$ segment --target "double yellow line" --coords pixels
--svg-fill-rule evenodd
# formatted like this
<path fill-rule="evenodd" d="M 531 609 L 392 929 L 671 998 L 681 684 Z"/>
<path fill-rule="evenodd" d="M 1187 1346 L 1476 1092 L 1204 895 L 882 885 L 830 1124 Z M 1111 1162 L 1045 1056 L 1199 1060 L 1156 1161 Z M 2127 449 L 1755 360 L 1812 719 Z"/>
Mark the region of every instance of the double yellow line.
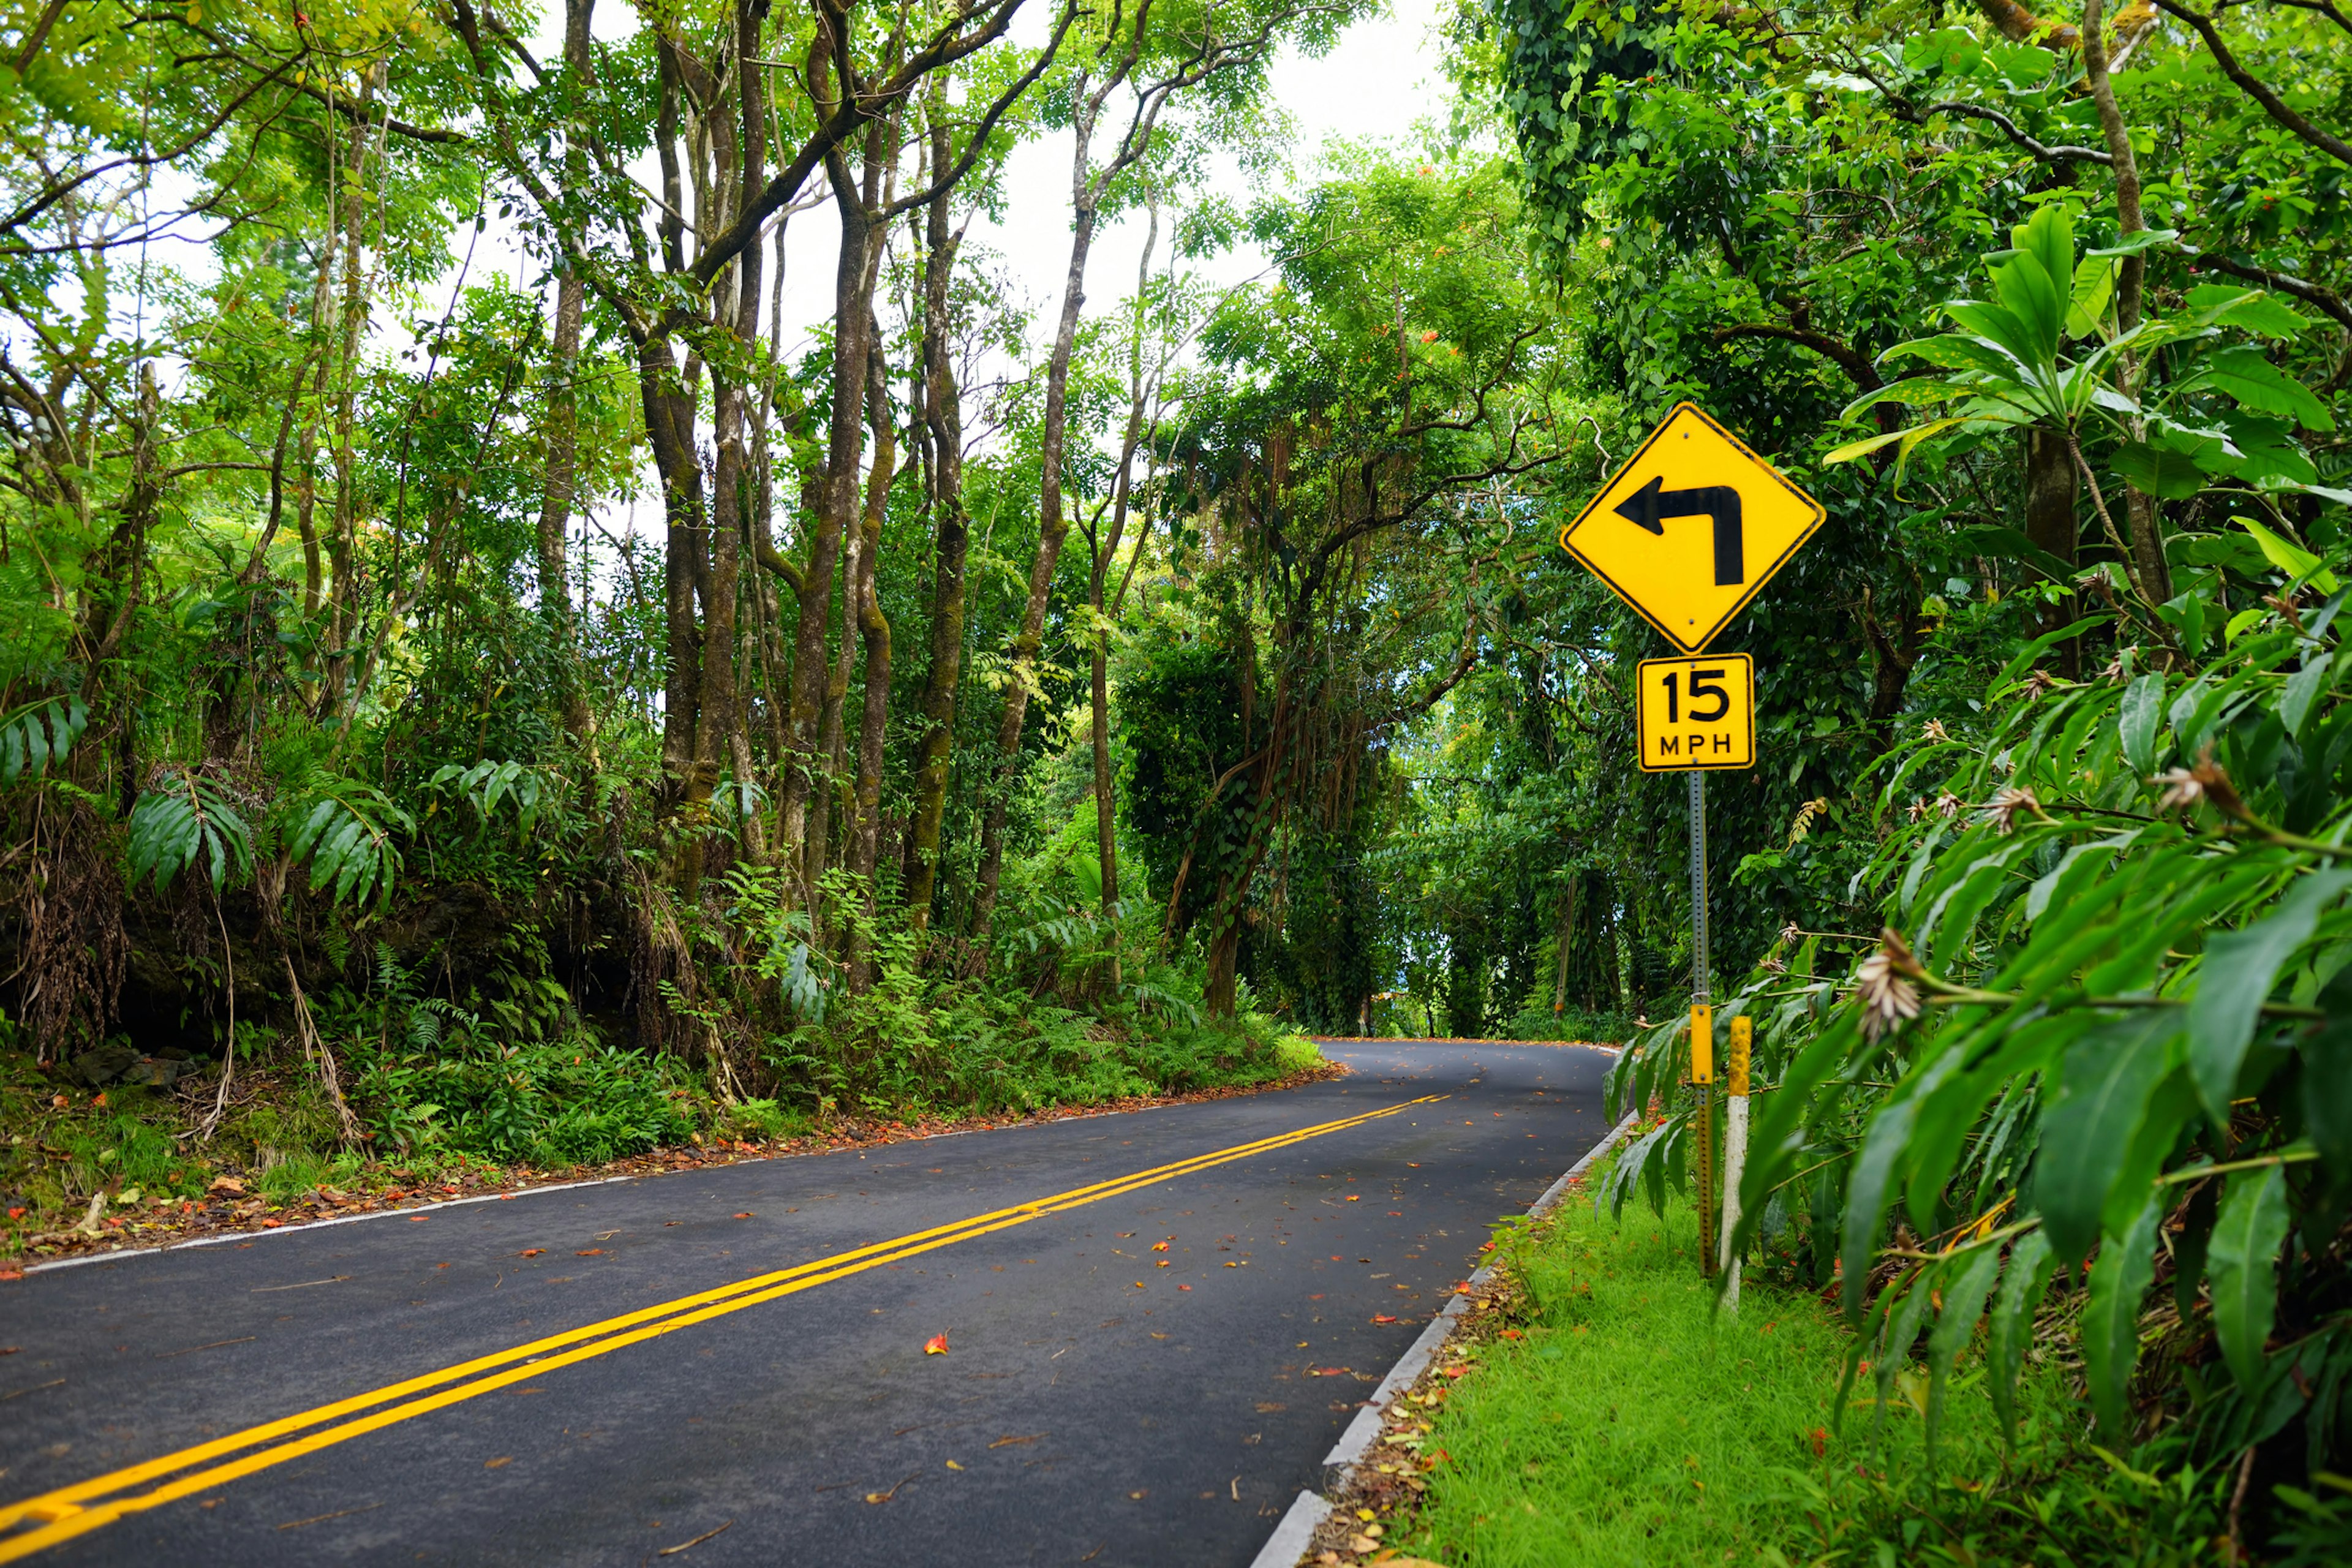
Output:
<path fill-rule="evenodd" d="M 1368 1123 L 1446 1097 L 1432 1096 L 1181 1161 L 741 1280 L 533 1341 L 253 1427 L 0 1508 L 0 1563 L 13 1563 L 116 1521 L 381 1429 L 647 1340 L 893 1262 L 1165 1181 Z"/>

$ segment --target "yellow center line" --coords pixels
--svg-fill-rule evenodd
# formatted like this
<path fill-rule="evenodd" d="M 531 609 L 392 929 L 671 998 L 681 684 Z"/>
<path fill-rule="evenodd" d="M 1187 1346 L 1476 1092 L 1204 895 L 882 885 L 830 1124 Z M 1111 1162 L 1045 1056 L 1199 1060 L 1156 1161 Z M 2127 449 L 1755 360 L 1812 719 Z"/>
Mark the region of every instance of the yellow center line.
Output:
<path fill-rule="evenodd" d="M 38 1527 L 0 1541 L 0 1563 L 12 1563 L 110 1522 L 385 1427 L 613 1351 L 896 1261 L 1177 1177 L 1358 1126 L 1446 1097 L 1440 1094 L 1305 1128 L 1082 1187 L 738 1281 L 503 1350 L 236 1433 L 0 1508 L 0 1531 L 31 1521 Z M 111 1495 L 245 1449 L 257 1449 L 133 1496 Z M 396 1400 L 403 1402 L 346 1422 L 338 1419 Z M 338 1421 L 298 1438 L 291 1435 Z"/>

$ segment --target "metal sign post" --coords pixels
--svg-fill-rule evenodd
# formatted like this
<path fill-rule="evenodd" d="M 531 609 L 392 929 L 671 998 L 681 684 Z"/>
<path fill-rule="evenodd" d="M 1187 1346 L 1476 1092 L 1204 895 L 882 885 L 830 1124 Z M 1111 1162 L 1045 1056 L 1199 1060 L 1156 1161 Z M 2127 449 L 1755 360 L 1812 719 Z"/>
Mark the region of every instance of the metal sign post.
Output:
<path fill-rule="evenodd" d="M 1705 769 L 1755 766 L 1754 669 L 1746 655 L 1701 656 L 1824 521 L 1824 509 L 1733 434 L 1691 403 L 1678 404 L 1559 536 L 1559 543 L 1688 658 L 1643 661 L 1636 671 L 1639 765 L 1643 771 L 1688 771 L 1694 953 L 1690 1019 L 1690 1077 L 1696 1101 L 1694 1123 L 1702 1270 L 1710 1279 L 1727 1266 L 1718 1237 L 1713 1047 L 1709 988 Z M 1745 1018 L 1731 1021 L 1732 1128 L 1726 1179 L 1735 1184 L 1745 1144 L 1748 1028 Z M 1726 1231 L 1737 1224 L 1734 1198 L 1726 1203 Z"/>
<path fill-rule="evenodd" d="M 1703 1274 L 1712 1279 L 1716 1272 L 1716 1185 L 1714 1178 L 1713 1075 L 1708 956 L 1707 862 L 1706 822 L 1705 772 L 1691 771 L 1689 780 L 1690 843 L 1689 858 L 1693 910 L 1693 981 L 1690 1022 L 1690 1074 L 1696 1100 L 1693 1134 L 1696 1141 L 1694 1167 L 1698 1197 L 1699 1247 Z"/>

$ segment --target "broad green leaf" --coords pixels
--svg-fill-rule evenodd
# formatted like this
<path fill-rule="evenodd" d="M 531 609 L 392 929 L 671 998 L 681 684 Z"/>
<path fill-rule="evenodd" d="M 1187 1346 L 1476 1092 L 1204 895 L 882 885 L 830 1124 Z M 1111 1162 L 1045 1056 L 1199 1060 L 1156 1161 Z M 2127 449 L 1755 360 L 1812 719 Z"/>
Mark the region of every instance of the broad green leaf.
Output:
<path fill-rule="evenodd" d="M 2190 458 L 2168 449 L 2137 442 L 2126 443 L 2110 459 L 2116 473 L 2141 493 L 2169 500 L 2183 500 L 2195 496 L 2210 483 L 2205 471 Z"/>
<path fill-rule="evenodd" d="M 2034 1190 L 2052 1244 L 2063 1262 L 2078 1262 L 2097 1240 L 2109 1191 L 2146 1114 L 2150 1096 L 2179 1059 L 2180 1018 L 2168 1008 L 2130 1016 L 2082 1037 L 2067 1052 L 2058 1093 L 2046 1113 Z"/>
<path fill-rule="evenodd" d="M 2242 516 L 2236 520 L 2256 542 L 2272 564 L 2294 579 L 2307 579 L 2320 593 L 2332 595 L 2338 590 L 2339 583 L 2333 573 L 2326 569 L 2318 557 L 2287 541 L 2256 521 Z"/>
<path fill-rule="evenodd" d="M 2119 263 L 2112 258 L 2086 257 L 2074 266 L 2071 300 L 2065 326 L 2069 337 L 2091 338 L 2100 333 L 2112 297 Z"/>
<path fill-rule="evenodd" d="M 2121 237 L 2112 246 L 2091 248 L 2085 251 L 2084 255 L 2100 258 L 2129 256 L 2168 246 L 2179 237 L 2179 231 L 2170 229 L 2146 229 Z"/>
<path fill-rule="evenodd" d="M 2166 679 L 2161 674 L 2152 673 L 2137 677 L 2126 690 L 2119 711 L 2119 727 L 2125 756 L 2136 773 L 2145 779 L 2155 772 L 2158 760 L 2157 745 Z"/>
<path fill-rule="evenodd" d="M 2246 407 L 2292 419 L 2310 431 L 2333 432 L 2336 423 L 2326 408 L 2310 390 L 2270 363 L 2260 349 L 2249 347 L 2219 351 L 2208 359 L 2202 374 Z"/>
<path fill-rule="evenodd" d="M 2300 739 L 2315 701 L 2325 691 L 2333 659 L 2333 653 L 2320 653 L 2307 659 L 2302 668 L 2288 678 L 2279 709 L 2280 721 L 2290 736 Z"/>
<path fill-rule="evenodd" d="M 2276 1165 L 2231 1174 L 2208 1249 L 2207 1265 L 2216 1339 L 2241 1390 L 2252 1396 L 2263 1382 L 2267 1341 L 2275 1312 L 2276 1281 L 2274 1263 L 2288 1229 L 2289 1215 L 2284 1168 Z"/>
<path fill-rule="evenodd" d="M 2296 883 L 2269 917 L 2244 930 L 2216 934 L 2208 939 L 2200 969 L 2198 988 L 2189 1008 L 2189 1064 L 2203 1105 L 2217 1127 L 2225 1126 L 2242 1061 L 2280 969 L 2312 935 L 2321 912 L 2352 885 L 2352 870 L 2327 869 L 2311 873 Z"/>
<path fill-rule="evenodd" d="M 1989 1325 L 1987 1355 L 1990 1389 L 2007 1441 L 2013 1446 L 2016 1414 L 2014 1397 L 2016 1383 L 2033 1336 L 2033 1319 L 2056 1261 L 2046 1235 L 2037 1229 L 2021 1237 L 2012 1247 Z"/>
<path fill-rule="evenodd" d="M 2085 1366 L 2100 1433 L 2108 1443 L 2120 1444 L 2128 1433 L 2128 1386 L 2138 1353 L 2137 1330 L 2142 1303 L 2153 1278 L 2153 1260 L 2161 1206 L 2151 1193 L 2124 1236 L 2105 1237 L 2093 1268 L 2089 1299 L 2080 1326 Z"/>
<path fill-rule="evenodd" d="M 2235 326 L 2273 339 L 2293 339 L 2309 328 L 2310 322 L 2274 295 L 2240 285 L 2202 284 L 2191 287 L 2186 293 L 2187 306 L 2202 319 L 2216 324 Z"/>

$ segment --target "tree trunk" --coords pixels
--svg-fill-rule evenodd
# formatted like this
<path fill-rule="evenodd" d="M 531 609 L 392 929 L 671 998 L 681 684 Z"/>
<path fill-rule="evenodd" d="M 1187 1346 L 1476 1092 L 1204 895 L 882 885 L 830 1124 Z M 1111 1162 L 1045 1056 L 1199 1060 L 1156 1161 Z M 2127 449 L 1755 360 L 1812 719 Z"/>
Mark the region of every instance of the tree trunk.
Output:
<path fill-rule="evenodd" d="M 800 595 L 792 672 L 789 743 L 795 754 L 786 760 L 780 814 L 781 847 L 785 855 L 801 854 L 809 899 L 823 870 L 824 825 L 810 821 L 810 801 L 820 786 L 819 772 L 835 750 L 823 732 L 831 687 L 827 654 L 835 583 L 845 535 L 857 515 L 872 294 L 877 271 L 879 237 L 871 216 L 873 196 L 852 176 L 847 159 L 836 153 L 827 160 L 842 230 L 835 282 L 835 343 L 825 470 Z M 876 127 L 867 142 L 868 184 L 873 183 L 881 127 Z"/>
<path fill-rule="evenodd" d="M 879 605 L 877 581 L 881 536 L 897 466 L 896 432 L 882 354 L 869 355 L 870 418 L 873 450 L 856 570 L 845 610 L 845 641 L 853 618 L 864 649 L 863 696 L 846 867 L 860 881 L 859 894 L 869 920 L 874 912 L 879 850 L 879 806 L 891 668 L 891 631 Z M 850 988 L 862 992 L 870 980 L 870 958 L 862 933 L 856 929 L 848 955 Z M 878 325 L 868 331 L 878 341 Z"/>
<path fill-rule="evenodd" d="M 936 518 L 937 540 L 929 637 L 929 663 L 921 705 L 923 721 L 913 811 L 903 869 L 904 904 L 908 923 L 916 931 L 927 931 L 935 900 L 942 821 L 951 760 L 965 621 L 969 521 L 963 500 L 961 398 L 950 352 L 950 284 L 962 234 L 950 231 L 947 192 L 933 200 L 927 216 L 922 349 L 925 370 L 924 416 L 932 453 L 931 500 Z M 931 134 L 931 167 L 947 167 L 951 151 L 950 129 L 935 110 Z"/>
<path fill-rule="evenodd" d="M 2122 118 L 2112 89 L 2102 32 L 2103 0 L 2085 0 L 2081 31 L 2087 84 L 2115 170 L 2119 240 L 2145 231 L 2141 183 L 2129 132 Z M 2158 523 L 2157 498 L 2126 485 L 2126 511 L 2133 573 L 2140 592 L 2152 604 L 2162 604 L 2173 595 Z M 2145 268 L 2141 255 L 2124 257 L 2118 268 L 2116 296 L 2118 328 L 2127 333 L 2141 323 Z M 2126 392 L 2137 398 L 2140 376 L 2139 357 L 2126 350 L 2121 360 Z M 2134 413 L 2125 421 L 2134 440 L 2146 438 L 2146 419 Z"/>
<path fill-rule="evenodd" d="M 586 292 L 584 280 L 575 267 L 565 265 L 559 279 L 552 339 L 551 383 L 545 427 L 547 449 L 543 501 L 536 536 L 541 612 L 556 648 L 563 725 L 575 745 L 584 750 L 590 745 L 589 717 L 579 666 L 578 640 L 568 584 L 567 529 L 578 489 L 577 432 L 578 363 Z M 583 87 L 593 78 L 589 41 L 593 0 L 568 0 L 563 48 L 564 68 Z M 567 184 L 575 190 L 586 183 L 584 150 L 571 137 L 566 174 Z"/>
<path fill-rule="evenodd" d="M 1084 276 L 1097 219 L 1098 195 L 1088 165 L 1094 116 L 1083 101 L 1074 127 L 1073 235 L 1061 312 L 1049 363 L 1042 425 L 1040 536 L 1032 566 L 1022 622 L 1012 648 L 1013 658 L 999 726 L 995 773 L 986 805 L 975 907 L 974 931 L 983 939 L 989 934 L 1000 884 L 1004 834 L 1012 790 L 1017 773 L 1025 714 L 1058 556 L 1066 533 L 1061 472 L 1066 447 L 1067 384 L 1077 325 L 1084 302 Z"/>

